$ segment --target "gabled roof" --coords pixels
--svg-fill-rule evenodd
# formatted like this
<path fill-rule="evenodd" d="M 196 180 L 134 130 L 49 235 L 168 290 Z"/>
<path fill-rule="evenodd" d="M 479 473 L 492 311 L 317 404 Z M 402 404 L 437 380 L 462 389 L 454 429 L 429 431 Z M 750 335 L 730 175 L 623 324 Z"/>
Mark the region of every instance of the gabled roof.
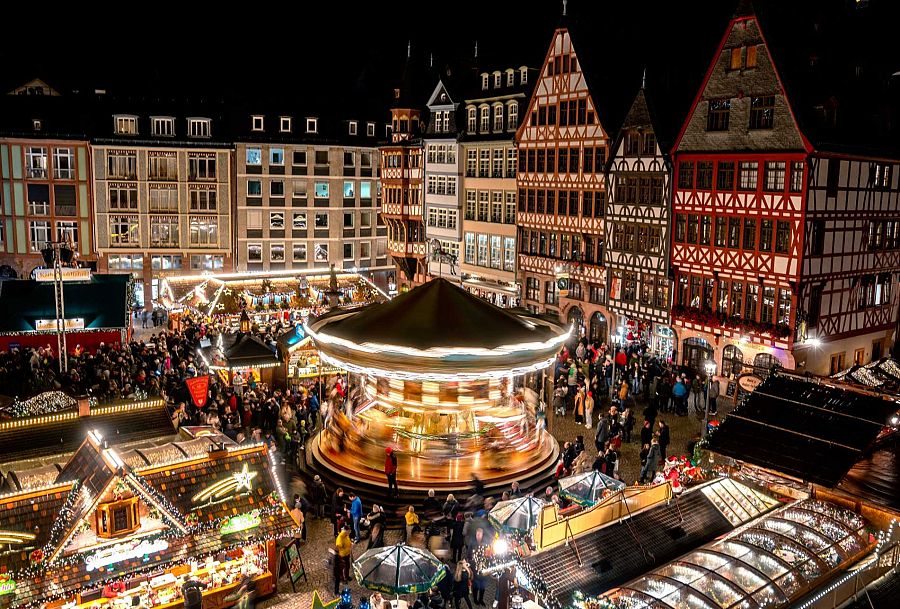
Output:
<path fill-rule="evenodd" d="M 861 393 L 776 374 L 770 376 L 742 403 L 727 417 L 709 439 L 710 450 L 724 455 L 808 481 L 832 487 L 870 450 L 889 419 L 898 409 L 897 403 Z"/>
<path fill-rule="evenodd" d="M 255 365 L 276 364 L 280 362 L 274 351 L 270 348 L 257 337 L 251 334 L 236 333 L 221 335 L 222 345 L 221 349 L 216 344 L 203 348 L 204 354 L 211 363 L 220 351 L 226 362 L 226 367 L 230 368 Z"/>

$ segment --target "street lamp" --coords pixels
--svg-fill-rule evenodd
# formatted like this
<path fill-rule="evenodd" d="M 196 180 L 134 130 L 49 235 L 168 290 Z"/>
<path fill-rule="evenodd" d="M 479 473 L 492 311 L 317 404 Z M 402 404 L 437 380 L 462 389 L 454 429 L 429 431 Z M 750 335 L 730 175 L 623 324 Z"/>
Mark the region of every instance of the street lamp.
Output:
<path fill-rule="evenodd" d="M 716 363 L 712 360 L 708 360 L 705 364 L 705 369 L 707 376 L 706 398 L 705 413 L 702 430 L 701 431 L 702 436 L 705 440 L 708 434 L 709 414 L 709 390 L 712 379 L 716 371 Z"/>
<path fill-rule="evenodd" d="M 75 253 L 68 242 L 52 242 L 47 244 L 45 248 L 40 251 L 46 266 L 53 269 L 53 281 L 54 287 L 57 343 L 59 358 L 60 373 L 64 373 L 68 370 L 66 337 L 65 332 L 65 311 L 62 266 L 71 264 Z"/>

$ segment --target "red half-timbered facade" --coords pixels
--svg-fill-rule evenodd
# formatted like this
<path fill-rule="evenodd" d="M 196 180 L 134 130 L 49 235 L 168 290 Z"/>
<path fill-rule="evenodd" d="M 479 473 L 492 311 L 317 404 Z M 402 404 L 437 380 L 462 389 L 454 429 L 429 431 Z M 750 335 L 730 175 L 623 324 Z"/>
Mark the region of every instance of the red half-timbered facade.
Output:
<path fill-rule="evenodd" d="M 605 185 L 603 174 L 608 141 L 569 30 L 563 27 L 555 31 L 523 121 L 517 132 L 518 161 L 517 176 L 518 199 L 517 214 L 519 254 L 519 277 L 523 287 L 523 304 L 532 311 L 559 314 L 563 320 L 576 322 L 576 332 L 584 330 L 595 340 L 606 341 L 606 279 L 603 264 Z M 557 279 L 568 275 L 568 292 L 561 295 Z"/>
<path fill-rule="evenodd" d="M 675 166 L 670 263 L 674 272 L 673 323 L 681 340 L 678 363 L 697 369 L 713 359 L 722 375 L 732 376 L 751 371 L 764 376 L 774 365 L 822 374 L 855 362 L 849 358 L 834 364 L 826 355 L 830 344 L 854 353 L 857 364 L 887 354 L 887 341 L 897 319 L 897 290 L 892 289 L 898 262 L 895 251 L 899 246 L 900 228 L 890 210 L 897 209 L 896 163 L 819 152 L 815 140 L 807 137 L 783 83 L 775 51 L 748 2 L 731 21 L 674 147 Z"/>

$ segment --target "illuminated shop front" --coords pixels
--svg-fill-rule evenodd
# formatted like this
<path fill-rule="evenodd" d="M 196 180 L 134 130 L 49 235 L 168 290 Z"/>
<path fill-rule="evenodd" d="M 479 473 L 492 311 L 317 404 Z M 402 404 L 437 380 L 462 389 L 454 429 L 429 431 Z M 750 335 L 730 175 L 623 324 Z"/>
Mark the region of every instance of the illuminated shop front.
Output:
<path fill-rule="evenodd" d="M 190 579 L 205 585 L 204 606 L 228 606 L 226 598 L 247 575 L 254 579 L 259 595 L 269 594 L 276 588 L 276 539 L 293 534 L 295 525 L 285 504 L 284 492 L 265 445 L 230 447 L 199 438 L 191 443 L 206 443 L 205 448 L 191 445 L 187 450 L 172 444 L 151 454 L 120 454 L 93 431 L 51 484 L 2 496 L 0 515 L 0 537 L 5 543 L 1 558 L 5 568 L 1 603 L 23 608 L 52 604 L 59 607 L 131 607 L 138 595 L 146 607 L 181 608 L 181 584 Z"/>

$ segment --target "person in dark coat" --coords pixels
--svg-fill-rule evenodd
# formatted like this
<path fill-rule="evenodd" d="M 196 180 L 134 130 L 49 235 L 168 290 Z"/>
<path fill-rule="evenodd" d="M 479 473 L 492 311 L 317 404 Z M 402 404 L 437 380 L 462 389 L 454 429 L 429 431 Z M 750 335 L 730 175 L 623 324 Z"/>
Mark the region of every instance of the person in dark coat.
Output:
<path fill-rule="evenodd" d="M 660 453 L 660 458 L 665 461 L 667 457 L 667 447 L 670 443 L 670 431 L 669 427 L 664 420 L 660 419 L 658 422 L 659 432 L 658 430 Z"/>
<path fill-rule="evenodd" d="M 465 521 L 462 514 L 457 514 L 455 519 L 450 527 L 450 545 L 452 552 L 452 561 L 458 563 L 462 557 L 463 548 L 465 544 L 465 536 L 464 529 Z"/>
<path fill-rule="evenodd" d="M 383 547 L 384 542 L 385 515 L 380 505 L 373 505 L 372 512 L 367 515 L 367 519 L 370 527 L 370 534 L 367 549 Z"/>
<path fill-rule="evenodd" d="M 392 447 L 388 446 L 385 450 L 386 454 L 384 470 L 387 479 L 388 487 L 388 497 L 399 496 L 399 489 L 397 483 L 397 458 Z"/>
<path fill-rule="evenodd" d="M 595 439 L 595 444 L 597 451 L 602 453 L 605 449 L 606 444 L 610 436 L 609 421 L 608 417 L 601 417 L 598 423 Z"/>
<path fill-rule="evenodd" d="M 339 486 L 332 497 L 331 512 L 331 516 L 333 523 L 334 535 L 336 538 L 339 531 L 339 521 L 345 513 L 344 496 L 344 491 Z"/>
<path fill-rule="evenodd" d="M 651 420 L 645 419 L 642 427 L 640 433 L 640 440 L 641 446 L 649 445 L 653 435 L 653 430 Z"/>
<path fill-rule="evenodd" d="M 460 601 L 464 601 L 469 609 L 473 609 L 469 591 L 472 574 L 467 561 L 462 560 L 458 562 L 453 581 L 453 591 L 454 609 L 459 609 L 460 605 Z"/>

